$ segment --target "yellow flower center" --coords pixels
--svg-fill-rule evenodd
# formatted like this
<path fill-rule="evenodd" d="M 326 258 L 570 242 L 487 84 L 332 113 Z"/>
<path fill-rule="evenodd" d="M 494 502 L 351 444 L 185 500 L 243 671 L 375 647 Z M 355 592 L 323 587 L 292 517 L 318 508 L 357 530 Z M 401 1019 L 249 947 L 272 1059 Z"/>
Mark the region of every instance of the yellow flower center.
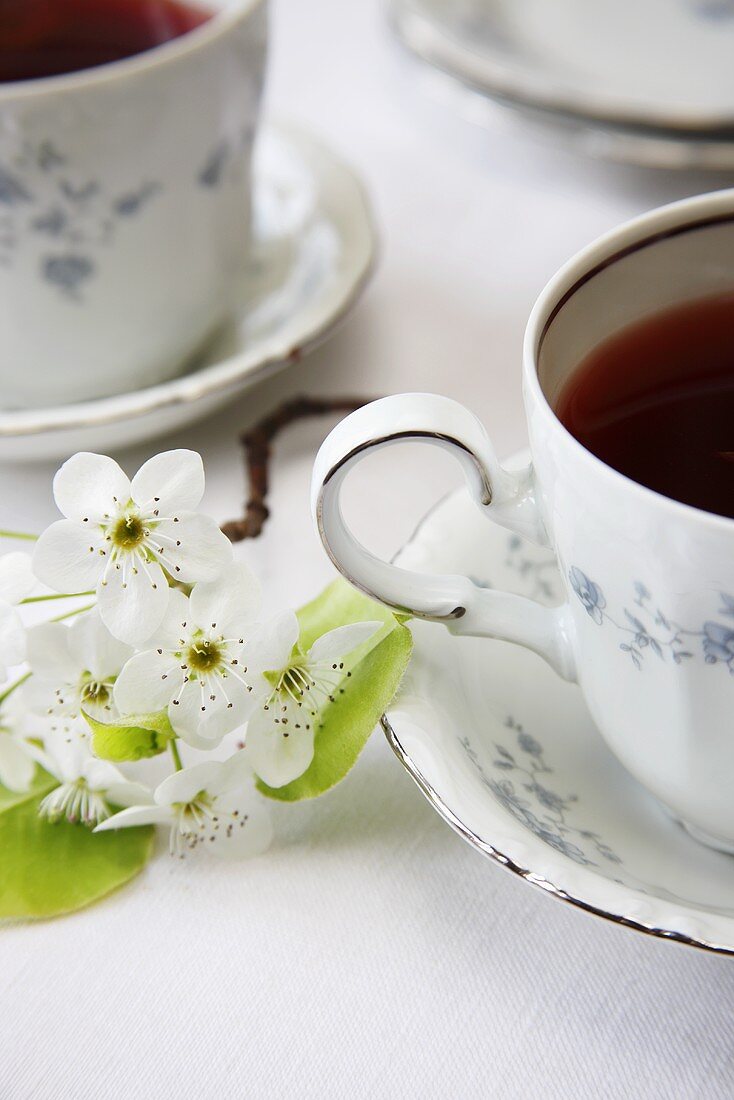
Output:
<path fill-rule="evenodd" d="M 114 522 L 109 531 L 110 539 L 117 548 L 124 550 L 132 550 L 139 546 L 145 539 L 145 528 L 140 516 L 134 513 L 128 513 L 121 516 Z"/>
<path fill-rule="evenodd" d="M 104 706 L 110 701 L 110 691 L 108 685 L 103 682 L 93 680 L 90 673 L 85 673 L 84 676 L 89 678 L 82 684 L 80 695 L 81 695 L 82 706 L 87 703 Z"/>
<path fill-rule="evenodd" d="M 221 645 L 217 642 L 209 639 L 201 638 L 192 642 L 186 653 L 186 663 L 191 671 L 202 673 L 206 673 L 222 664 L 223 654 Z"/>

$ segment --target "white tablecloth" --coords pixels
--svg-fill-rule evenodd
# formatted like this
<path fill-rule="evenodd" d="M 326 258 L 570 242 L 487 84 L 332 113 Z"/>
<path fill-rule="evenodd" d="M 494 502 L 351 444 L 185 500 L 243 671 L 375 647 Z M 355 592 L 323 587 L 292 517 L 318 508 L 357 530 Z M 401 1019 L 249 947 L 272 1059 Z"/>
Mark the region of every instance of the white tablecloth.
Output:
<path fill-rule="evenodd" d="M 0 1097 L 64 1100 L 374 1097 L 627 1098 L 728 1098 L 734 1095 L 733 1029 L 734 963 L 604 924 L 548 898 L 483 859 L 438 819 L 377 733 L 348 781 L 314 804 L 277 808 L 277 842 L 265 858 L 239 866 L 158 857 L 136 881 L 94 908 L 51 923 L 11 926 L 0 931 Z M 208 465 L 207 507 L 222 520 L 237 515 L 244 487 L 235 434 L 288 394 L 438 390 L 467 402 L 485 419 L 502 454 L 525 444 L 519 380 L 520 337 L 534 297 L 557 265 L 592 237 L 639 210 L 727 182 L 605 165 L 535 143 L 502 126 L 481 131 L 416 82 L 416 71 L 391 42 L 376 4 L 362 0 L 275 0 L 269 108 L 310 124 L 353 161 L 370 185 L 384 236 L 379 271 L 359 309 L 326 347 L 214 419 L 165 442 L 200 448 Z M 238 548 L 262 575 L 271 608 L 306 601 L 333 575 L 309 523 L 307 494 L 311 462 L 326 423 L 297 424 L 278 441 L 273 473 L 273 516 L 262 539 Z M 407 457 L 398 477 L 381 456 L 363 474 L 358 526 L 379 552 L 393 551 L 421 513 L 457 476 L 448 462 Z M 40 527 L 53 517 L 50 465 L 0 470 L 3 526 Z M 156 446 L 120 456 L 132 469 Z"/>

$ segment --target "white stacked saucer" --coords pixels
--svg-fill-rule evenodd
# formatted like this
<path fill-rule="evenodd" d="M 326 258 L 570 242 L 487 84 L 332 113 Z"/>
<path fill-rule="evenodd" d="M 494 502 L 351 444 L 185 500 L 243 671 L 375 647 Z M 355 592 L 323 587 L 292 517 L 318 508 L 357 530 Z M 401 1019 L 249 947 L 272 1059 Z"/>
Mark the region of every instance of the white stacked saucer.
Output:
<path fill-rule="evenodd" d="M 509 0 L 391 0 L 390 19 L 401 41 L 419 58 L 451 77 L 464 88 L 593 153 L 656 166 L 728 170 L 734 166 L 734 3 L 727 0 L 639 0 L 634 5 L 600 0 L 591 5 L 582 0 L 528 0 L 520 5 Z"/>

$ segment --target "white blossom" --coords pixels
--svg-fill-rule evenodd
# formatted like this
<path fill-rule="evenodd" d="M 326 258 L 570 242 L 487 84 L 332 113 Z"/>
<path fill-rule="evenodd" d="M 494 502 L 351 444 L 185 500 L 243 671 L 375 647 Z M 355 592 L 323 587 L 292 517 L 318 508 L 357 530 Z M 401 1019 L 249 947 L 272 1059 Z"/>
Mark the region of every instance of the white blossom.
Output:
<path fill-rule="evenodd" d="M 14 609 L 32 590 L 36 583 L 32 572 L 30 556 L 22 552 L 11 552 L 0 557 L 0 684 L 6 680 L 8 667 L 21 663 L 25 657 L 25 630 L 19 615 Z"/>
<path fill-rule="evenodd" d="M 11 791 L 18 792 L 27 791 L 31 784 L 35 770 L 35 764 L 24 747 L 22 741 L 11 731 L 0 727 L 0 784 Z"/>
<path fill-rule="evenodd" d="M 299 626 L 295 612 L 287 611 L 262 628 L 251 644 L 251 665 L 257 663 L 268 686 L 260 706 L 247 724 L 246 747 L 256 773 L 271 787 L 280 787 L 301 775 L 311 763 L 314 753 L 314 740 L 320 709 L 343 691 L 343 682 L 352 674 L 345 669 L 344 658 L 380 630 L 383 624 L 376 621 L 354 623 L 331 630 L 317 639 L 306 654 L 298 648 Z"/>
<path fill-rule="evenodd" d="M 170 827 L 170 854 L 182 855 L 200 846 L 218 857 L 238 859 L 256 855 L 266 850 L 272 840 L 272 828 L 269 815 L 262 800 L 255 796 L 249 766 L 241 750 L 224 762 L 206 761 L 183 769 L 167 777 L 154 792 L 153 804 L 130 807 L 105 820 L 96 831 L 151 824 L 162 824 Z"/>
<path fill-rule="evenodd" d="M 112 763 L 96 758 L 91 751 L 88 737 L 85 732 L 69 724 L 53 728 L 45 738 L 43 748 L 29 746 L 30 751 L 41 766 L 59 781 L 59 786 L 46 795 L 39 807 L 39 815 L 53 822 L 65 819 L 69 822 L 95 826 L 110 816 L 114 807 L 127 806 L 150 800 L 150 792 L 140 784 L 129 781 Z"/>
<path fill-rule="evenodd" d="M 166 616 L 155 636 L 156 648 L 136 654 L 125 665 L 115 685 L 114 698 L 121 714 L 156 712 L 165 708 L 175 732 L 194 747 L 205 748 L 216 746 L 224 736 L 244 723 L 256 702 L 245 659 L 245 644 L 259 606 L 259 587 L 243 563 L 233 564 L 217 581 L 195 584 L 189 598 L 176 591 L 172 592 Z"/>
<path fill-rule="evenodd" d="M 35 773 L 35 763 L 29 752 L 28 736 L 30 732 L 27 712 L 17 691 L 2 702 L 0 713 L 0 784 L 13 792 L 23 792 L 29 789 Z"/>
<path fill-rule="evenodd" d="M 113 637 L 102 622 L 96 609 L 76 617 L 69 625 L 59 622 L 46 622 L 30 628 L 28 632 L 27 657 L 33 676 L 23 691 L 32 709 L 41 714 L 76 716 L 82 711 L 101 721 L 110 722 L 116 715 L 113 700 L 113 685 L 124 663 L 132 654 L 132 648 Z"/>
<path fill-rule="evenodd" d="M 211 518 L 195 513 L 204 491 L 204 473 L 200 455 L 186 449 L 160 453 L 145 463 L 131 481 L 110 457 L 83 452 L 73 455 L 58 471 L 54 480 L 54 497 L 65 518 L 54 523 L 37 540 L 33 560 L 36 577 L 59 592 L 96 591 L 101 618 L 114 636 L 130 644 L 144 643 L 160 624 L 166 612 L 171 580 L 187 583 L 213 580 L 232 559 L 231 545 Z"/>

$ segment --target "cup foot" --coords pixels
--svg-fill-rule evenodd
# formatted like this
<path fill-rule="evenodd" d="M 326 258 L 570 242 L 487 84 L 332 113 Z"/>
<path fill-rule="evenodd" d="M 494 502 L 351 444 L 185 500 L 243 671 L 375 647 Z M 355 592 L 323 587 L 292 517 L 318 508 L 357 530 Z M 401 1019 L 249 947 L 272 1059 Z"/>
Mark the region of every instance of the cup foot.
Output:
<path fill-rule="evenodd" d="M 691 837 L 697 841 L 708 847 L 727 854 L 734 855 L 734 840 L 724 838 L 706 832 L 691 824 L 679 819 L 681 824 Z"/>

